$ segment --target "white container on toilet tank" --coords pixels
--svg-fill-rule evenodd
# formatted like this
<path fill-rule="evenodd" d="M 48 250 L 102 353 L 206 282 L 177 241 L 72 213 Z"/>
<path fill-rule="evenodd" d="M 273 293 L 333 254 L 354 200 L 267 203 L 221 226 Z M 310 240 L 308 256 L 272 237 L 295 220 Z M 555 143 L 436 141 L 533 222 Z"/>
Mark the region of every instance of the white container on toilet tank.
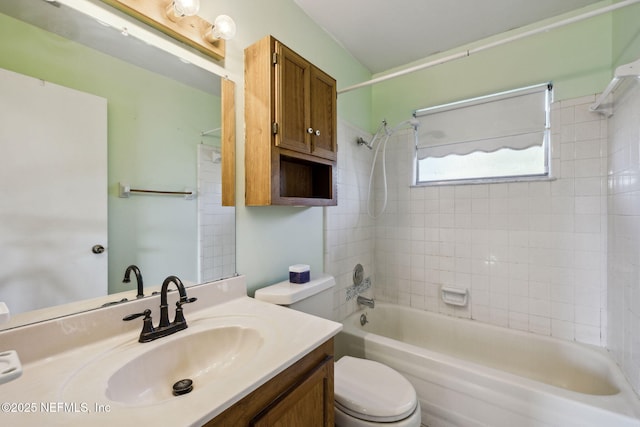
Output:
<path fill-rule="evenodd" d="M 313 278 L 308 282 L 303 284 L 296 284 L 285 281 L 259 289 L 255 293 L 255 298 L 267 302 L 288 307 L 298 311 L 318 316 L 327 319 L 331 319 L 333 310 L 333 294 L 332 289 L 335 284 L 334 276 L 326 275 Z"/>

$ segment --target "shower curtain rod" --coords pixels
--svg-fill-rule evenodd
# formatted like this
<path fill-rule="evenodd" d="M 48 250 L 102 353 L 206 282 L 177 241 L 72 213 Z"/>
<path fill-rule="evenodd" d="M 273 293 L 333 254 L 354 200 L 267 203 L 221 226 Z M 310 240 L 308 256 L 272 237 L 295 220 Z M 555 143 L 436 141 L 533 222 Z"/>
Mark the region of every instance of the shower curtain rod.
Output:
<path fill-rule="evenodd" d="M 613 107 L 606 108 L 601 110 L 600 108 L 610 93 L 614 91 L 623 78 L 631 77 L 640 78 L 640 58 L 634 62 L 618 66 L 614 72 L 614 76 L 609 84 L 596 100 L 589 108 L 590 111 L 597 112 L 610 116 L 613 114 Z"/>
<path fill-rule="evenodd" d="M 338 90 L 337 93 L 341 94 L 408 74 L 452 61 L 470 56 L 473 54 L 512 42 L 524 38 L 558 28 L 603 14 L 640 2 L 640 0 L 626 0 L 620 2 L 549 24 L 539 28 L 534 29 L 486 44 L 478 47 L 460 51 L 451 55 L 425 63 L 410 67 Z"/>
<path fill-rule="evenodd" d="M 221 130 L 222 128 L 223 127 L 219 127 L 217 128 L 212 129 L 205 131 L 203 131 L 201 132 L 201 136 L 205 136 L 210 134 Z"/>

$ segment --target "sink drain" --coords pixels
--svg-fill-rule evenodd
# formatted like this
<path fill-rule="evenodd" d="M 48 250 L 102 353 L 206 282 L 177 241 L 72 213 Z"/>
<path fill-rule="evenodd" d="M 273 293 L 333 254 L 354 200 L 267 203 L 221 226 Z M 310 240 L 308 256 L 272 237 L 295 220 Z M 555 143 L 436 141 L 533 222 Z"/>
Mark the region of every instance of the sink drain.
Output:
<path fill-rule="evenodd" d="M 177 396 L 189 393 L 193 390 L 193 381 L 190 379 L 184 379 L 177 381 L 173 386 L 173 394 Z"/>

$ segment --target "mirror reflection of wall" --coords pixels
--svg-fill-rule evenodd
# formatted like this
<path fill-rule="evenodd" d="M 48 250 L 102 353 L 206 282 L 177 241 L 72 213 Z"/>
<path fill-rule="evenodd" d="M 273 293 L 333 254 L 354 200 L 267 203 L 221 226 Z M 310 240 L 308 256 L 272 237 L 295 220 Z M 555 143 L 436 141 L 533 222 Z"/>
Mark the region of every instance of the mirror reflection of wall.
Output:
<path fill-rule="evenodd" d="M 235 265 L 235 208 L 227 206 L 222 206 L 222 174 L 221 151 L 217 146 L 201 144 L 198 148 L 198 206 L 199 270 L 200 274 L 199 282 L 205 282 L 217 279 L 221 277 L 230 277 L 236 272 Z M 220 134 L 216 132 L 212 137 Z"/>
<path fill-rule="evenodd" d="M 26 0 L 0 6 L 0 67 L 107 99 L 108 181 L 108 292 L 113 293 L 132 289 L 136 284 L 122 284 L 122 277 L 127 266 L 134 263 L 142 269 L 145 285 L 160 285 L 167 275 L 176 274 L 187 284 L 201 282 L 205 262 L 199 260 L 199 254 L 204 252 L 198 242 L 199 206 L 210 199 L 200 199 L 200 194 L 192 200 L 169 196 L 137 195 L 126 198 L 119 198 L 119 183 L 125 182 L 133 187 L 160 190 L 180 191 L 199 188 L 197 169 L 198 146 L 220 147 L 220 137 L 201 134 L 207 130 L 220 128 L 220 84 L 218 76 L 208 73 L 205 79 L 193 75 L 194 66 L 180 62 L 177 57 L 171 57 L 172 65 L 164 67 L 163 74 L 149 71 L 139 64 L 154 63 L 148 50 L 158 50 L 138 40 L 120 35 L 117 30 L 104 27 L 89 17 L 93 31 L 109 32 L 109 37 L 127 38 L 136 47 L 121 49 L 130 55 L 135 51 L 137 66 L 3 14 L 11 12 L 4 9 L 16 8 L 25 16 L 47 15 L 47 21 L 53 21 L 48 9 L 35 14 L 31 8 L 51 8 L 55 13 L 79 13 L 65 7 L 55 8 L 40 0 Z M 233 238 L 225 236 L 223 241 L 234 245 L 217 251 L 226 253 L 224 268 L 210 268 L 207 281 L 230 276 L 235 272 L 235 237 L 233 232 Z M 62 24 L 62 32 L 71 36 L 87 29 L 75 18 Z M 167 68 L 184 69 L 188 84 L 165 76 Z M 226 208 L 225 230 L 234 229 L 233 208 Z M 0 199 L 0 213 L 4 204 L 12 201 Z M 73 280 L 72 267 L 67 280 Z M 69 123 L 73 127 L 74 118 L 70 116 Z M 0 141 L 0 149 L 8 141 Z"/>

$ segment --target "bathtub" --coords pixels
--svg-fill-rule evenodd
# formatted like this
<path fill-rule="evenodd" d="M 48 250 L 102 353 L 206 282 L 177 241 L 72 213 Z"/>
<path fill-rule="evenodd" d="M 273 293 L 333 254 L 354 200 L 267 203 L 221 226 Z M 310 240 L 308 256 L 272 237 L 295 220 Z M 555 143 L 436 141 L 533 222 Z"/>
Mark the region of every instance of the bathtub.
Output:
<path fill-rule="evenodd" d="M 604 349 L 432 313 L 400 306 L 376 302 L 375 308 L 358 311 L 343 321 L 344 329 L 336 338 L 336 356 L 349 355 L 379 361 L 401 372 L 415 387 L 422 410 L 423 424 L 433 427 L 444 426 L 588 426 L 609 427 L 640 426 L 640 401 L 617 366 Z M 369 322 L 362 326 L 360 320 L 363 313 Z"/>

